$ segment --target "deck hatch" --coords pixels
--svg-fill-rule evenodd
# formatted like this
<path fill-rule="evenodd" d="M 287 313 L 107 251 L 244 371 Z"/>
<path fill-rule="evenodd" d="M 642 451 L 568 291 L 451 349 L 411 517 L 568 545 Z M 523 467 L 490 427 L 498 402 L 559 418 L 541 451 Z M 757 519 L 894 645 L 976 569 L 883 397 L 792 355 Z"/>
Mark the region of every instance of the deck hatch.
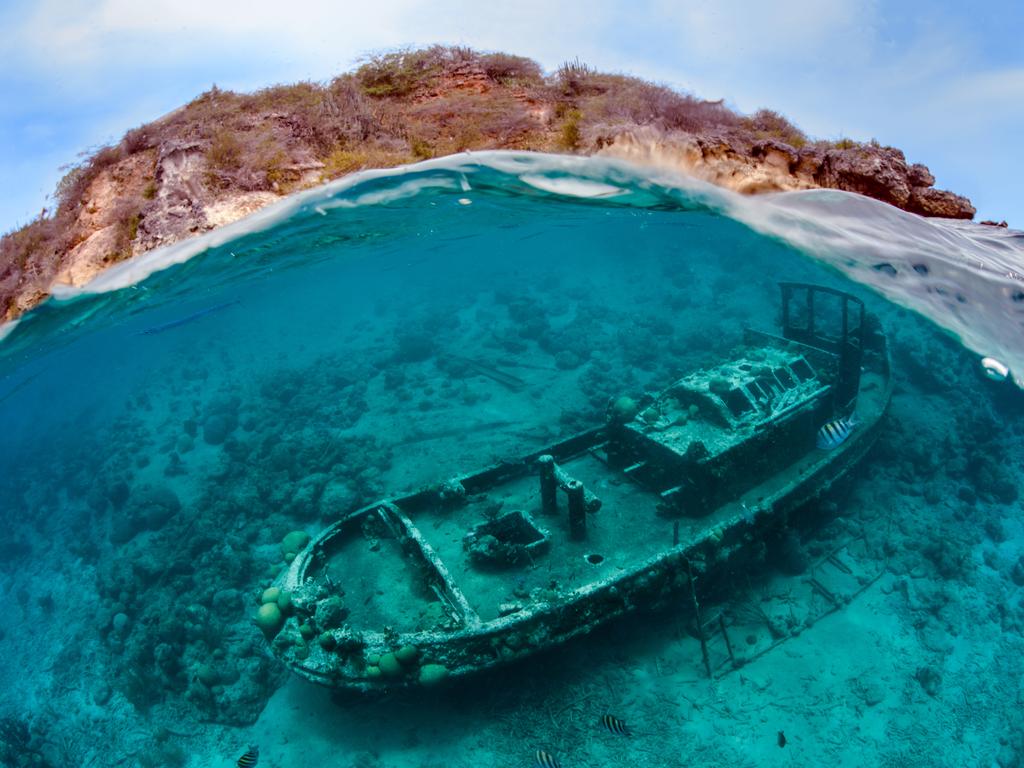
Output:
<path fill-rule="evenodd" d="M 548 548 L 551 540 L 548 532 L 540 528 L 529 515 L 521 510 L 514 510 L 494 519 L 483 522 L 473 527 L 463 539 L 463 545 L 473 563 L 480 566 L 499 567 L 507 567 L 531 562 Z"/>
<path fill-rule="evenodd" d="M 774 373 L 781 385 L 786 389 L 791 389 L 799 382 L 787 368 L 779 368 L 774 371 Z"/>
<path fill-rule="evenodd" d="M 801 382 L 805 382 L 815 377 L 815 373 L 805 358 L 801 357 L 790 363 L 790 368 L 794 374 Z"/>
<path fill-rule="evenodd" d="M 724 399 L 727 406 L 734 417 L 739 418 L 750 411 L 754 410 L 754 406 L 748 394 L 742 388 L 735 388 L 727 393 Z"/>

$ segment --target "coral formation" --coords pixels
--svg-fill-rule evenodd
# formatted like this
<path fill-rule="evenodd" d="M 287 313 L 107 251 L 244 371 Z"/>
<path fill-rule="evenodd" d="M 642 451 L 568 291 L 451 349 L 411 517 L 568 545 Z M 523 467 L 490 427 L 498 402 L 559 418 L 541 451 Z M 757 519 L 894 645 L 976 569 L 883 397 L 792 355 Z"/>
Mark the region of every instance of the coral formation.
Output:
<path fill-rule="evenodd" d="M 425 687 L 431 687 L 439 684 L 445 680 L 448 676 L 448 669 L 442 664 L 429 663 L 421 666 L 419 671 L 418 680 L 421 685 Z"/>
<path fill-rule="evenodd" d="M 272 602 L 262 604 L 256 614 L 254 620 L 256 624 L 268 639 L 273 639 L 282 626 L 284 621 L 284 617 L 278 605 Z"/>
<path fill-rule="evenodd" d="M 385 677 L 394 678 L 400 677 L 404 672 L 404 668 L 394 652 L 388 652 L 381 656 L 377 666 Z"/>
<path fill-rule="evenodd" d="M 293 560 L 296 554 L 306 547 L 310 540 L 310 536 L 303 531 L 292 531 L 285 536 L 281 543 L 281 549 L 282 557 L 287 561 Z"/>

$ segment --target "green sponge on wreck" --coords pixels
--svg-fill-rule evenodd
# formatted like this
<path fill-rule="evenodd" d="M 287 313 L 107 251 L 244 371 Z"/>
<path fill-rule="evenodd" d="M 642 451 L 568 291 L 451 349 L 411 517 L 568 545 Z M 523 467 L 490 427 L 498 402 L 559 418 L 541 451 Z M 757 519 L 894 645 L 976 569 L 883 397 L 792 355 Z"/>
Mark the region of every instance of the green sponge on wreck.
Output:
<path fill-rule="evenodd" d="M 406 645 L 394 652 L 394 657 L 404 666 L 414 665 L 419 655 L 418 649 L 412 645 Z"/>
<path fill-rule="evenodd" d="M 288 533 L 283 539 L 281 545 L 281 550 L 282 556 L 285 560 L 290 562 L 294 557 L 306 547 L 310 541 L 310 537 L 305 531 L 297 530 Z"/>
<path fill-rule="evenodd" d="M 419 677 L 419 683 L 425 687 L 430 687 L 438 685 L 448 677 L 449 671 L 444 664 L 429 663 L 424 665 L 420 668 Z"/>
<path fill-rule="evenodd" d="M 379 661 L 379 667 L 384 676 L 391 678 L 397 678 L 403 674 L 402 666 L 394 653 L 389 652 L 382 655 Z"/>
<path fill-rule="evenodd" d="M 264 603 L 258 610 L 254 618 L 255 623 L 261 630 L 268 640 L 273 639 L 280 630 L 284 622 L 284 617 L 279 607 L 276 603 Z"/>

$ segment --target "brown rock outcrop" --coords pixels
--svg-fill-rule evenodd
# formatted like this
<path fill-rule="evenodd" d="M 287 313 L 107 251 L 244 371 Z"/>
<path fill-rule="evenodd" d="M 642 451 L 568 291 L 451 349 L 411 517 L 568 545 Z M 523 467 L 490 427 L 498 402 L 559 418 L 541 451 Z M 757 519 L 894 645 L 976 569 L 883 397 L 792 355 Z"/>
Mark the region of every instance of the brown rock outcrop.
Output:
<path fill-rule="evenodd" d="M 717 185 L 745 194 L 806 189 L 816 186 L 810 175 L 798 172 L 800 158 L 796 150 L 781 142 L 771 141 L 759 142 L 752 147 L 725 134 L 701 135 L 680 132 L 666 133 L 651 127 L 641 127 L 600 134 L 594 140 L 595 154 L 622 159 L 641 164 L 677 170 Z"/>
<path fill-rule="evenodd" d="M 774 138 L 750 142 L 744 137 L 725 133 L 707 136 L 676 132 L 667 134 L 649 127 L 601 133 L 595 140 L 596 154 L 617 157 L 644 164 L 674 168 L 715 184 L 746 194 L 824 187 L 859 193 L 921 215 L 967 219 L 973 218 L 975 209 L 966 198 L 931 187 L 935 179 L 925 165 L 908 165 L 902 152 L 896 149 L 863 145 L 847 148 L 808 145 L 799 149 Z"/>
<path fill-rule="evenodd" d="M 170 140 L 160 143 L 155 175 L 156 193 L 139 228 L 141 250 L 146 250 L 179 240 L 202 230 L 207 220 L 203 208 L 213 200 L 203 184 L 203 176 L 206 170 L 205 147 L 201 141 Z"/>
<path fill-rule="evenodd" d="M 101 271 L 112 264 L 119 245 L 118 224 L 111 224 L 97 229 L 69 252 L 61 270 L 56 276 L 56 282 L 77 286 L 84 285 Z"/>
<path fill-rule="evenodd" d="M 887 202 L 901 208 L 905 207 L 910 197 L 911 188 L 908 179 L 908 169 L 903 154 L 897 150 L 878 149 L 870 150 L 858 147 L 853 149 L 826 150 L 816 180 L 821 186 L 855 192 Z"/>
<path fill-rule="evenodd" d="M 905 210 L 927 216 L 963 219 L 972 219 L 976 211 L 967 198 L 933 188 L 934 177 L 926 166 L 920 164 L 908 165 L 902 152 L 898 149 L 867 145 L 844 149 L 829 149 L 824 152 L 820 169 L 815 174 L 815 180 L 819 186 L 855 192 L 887 202 Z"/>
<path fill-rule="evenodd" d="M 966 197 L 960 196 L 948 191 L 936 189 L 932 187 L 913 187 L 905 209 L 923 216 L 962 219 L 972 219 L 976 213 L 976 209 Z"/>
<path fill-rule="evenodd" d="M 928 168 L 921 164 L 914 164 L 910 166 L 908 173 L 908 180 L 912 187 L 932 187 L 935 183 L 935 179 Z"/>

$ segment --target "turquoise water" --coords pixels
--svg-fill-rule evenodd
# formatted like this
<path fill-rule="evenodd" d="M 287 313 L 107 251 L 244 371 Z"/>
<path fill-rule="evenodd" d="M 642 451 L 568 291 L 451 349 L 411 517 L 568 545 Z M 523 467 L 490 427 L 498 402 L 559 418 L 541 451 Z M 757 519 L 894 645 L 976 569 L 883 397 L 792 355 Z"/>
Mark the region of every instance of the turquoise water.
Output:
<path fill-rule="evenodd" d="M 1021 320 L 1024 244 L 1016 232 L 922 220 L 854 195 L 818 191 L 747 200 L 671 176 L 600 161 L 490 152 L 364 175 L 295 198 L 252 219 L 121 267 L 27 315 L 0 343 L 0 454 L 2 639 L 0 758 L 8 765 L 233 765 L 249 743 L 261 745 L 260 766 L 530 766 L 541 748 L 565 765 L 1020 765 L 1024 758 L 1020 715 L 1024 566 L 1020 500 L 1024 399 L 1011 380 L 1024 366 Z M 315 534 L 346 510 L 532 450 L 601 422 L 609 399 L 662 388 L 684 372 L 713 364 L 741 342 L 744 328 L 777 329 L 780 280 L 821 283 L 854 293 L 879 319 L 891 341 L 897 391 L 880 441 L 854 477 L 823 499 L 796 541 L 809 559 L 868 529 L 884 537 L 880 579 L 844 609 L 720 681 L 705 681 L 683 618 L 672 612 L 642 615 L 502 673 L 421 696 L 360 700 L 325 692 L 287 675 L 251 621 L 261 593 L 281 567 L 280 539 L 291 530 Z M 743 598 L 782 612 L 794 576 L 769 564 L 744 580 Z M 628 739 L 600 728 L 606 712 L 628 721 L 636 733 Z M 986 355 L 1010 366 L 1006 381 L 987 379 L 979 362 Z M 512 388 L 480 370 L 516 377 Z"/>

